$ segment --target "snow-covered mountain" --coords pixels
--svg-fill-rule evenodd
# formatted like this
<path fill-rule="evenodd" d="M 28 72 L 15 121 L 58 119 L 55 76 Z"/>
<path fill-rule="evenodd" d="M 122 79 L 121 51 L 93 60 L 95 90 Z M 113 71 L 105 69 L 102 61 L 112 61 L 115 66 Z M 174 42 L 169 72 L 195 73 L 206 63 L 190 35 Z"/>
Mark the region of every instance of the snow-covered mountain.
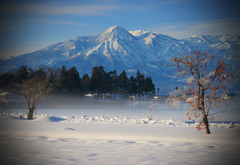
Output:
<path fill-rule="evenodd" d="M 236 35 L 210 36 L 194 36 L 189 38 L 178 40 L 166 35 L 145 31 L 138 30 L 134 31 L 130 31 L 118 26 L 112 26 L 104 32 L 96 36 L 88 37 L 79 37 L 55 44 L 38 51 L 22 55 L 14 58 L 4 59 L 0 60 L 0 72 L 5 72 L 19 67 L 22 65 L 26 65 L 31 68 L 35 68 L 40 65 L 56 67 L 62 67 L 64 64 L 68 69 L 74 66 L 79 71 L 80 76 L 86 73 L 91 74 L 92 67 L 102 65 L 106 71 L 115 70 L 119 73 L 123 70 L 126 70 L 129 76 L 134 75 L 138 69 L 146 75 L 152 77 L 157 87 L 162 87 L 169 84 L 169 81 L 177 81 L 171 78 L 174 74 L 172 68 L 167 68 L 163 65 L 172 57 L 179 54 L 188 53 L 195 50 L 198 50 L 225 57 L 230 57 L 232 53 L 232 49 L 234 45 L 240 45 L 240 36 Z"/>

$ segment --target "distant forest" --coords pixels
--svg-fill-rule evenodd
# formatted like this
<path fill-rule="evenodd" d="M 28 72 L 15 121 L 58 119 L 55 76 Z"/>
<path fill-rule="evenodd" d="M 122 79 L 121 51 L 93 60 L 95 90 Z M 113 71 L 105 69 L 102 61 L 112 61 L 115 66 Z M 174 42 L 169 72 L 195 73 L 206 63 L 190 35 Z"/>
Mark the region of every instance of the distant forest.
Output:
<path fill-rule="evenodd" d="M 62 68 L 40 67 L 34 71 L 26 66 L 22 66 L 15 72 L 9 72 L 0 74 L 0 89 L 5 89 L 5 90 L 13 88 L 16 84 L 20 84 L 27 80 L 32 78 L 46 79 L 55 85 L 55 90 L 51 93 L 56 94 L 66 94 L 83 96 L 90 93 L 93 94 L 97 94 L 100 96 L 103 94 L 110 94 L 114 98 L 117 94 L 122 95 L 126 98 L 132 95 L 142 95 L 146 94 L 151 95 L 155 94 L 155 86 L 152 81 L 152 77 L 146 77 L 138 70 L 136 73 L 136 77 L 131 76 L 129 79 L 126 72 L 124 69 L 120 75 L 115 71 L 105 72 L 104 67 L 100 65 L 92 68 L 92 74 L 90 78 L 88 74 L 84 74 L 81 78 L 75 67 L 71 67 L 68 71 L 64 65 Z"/>

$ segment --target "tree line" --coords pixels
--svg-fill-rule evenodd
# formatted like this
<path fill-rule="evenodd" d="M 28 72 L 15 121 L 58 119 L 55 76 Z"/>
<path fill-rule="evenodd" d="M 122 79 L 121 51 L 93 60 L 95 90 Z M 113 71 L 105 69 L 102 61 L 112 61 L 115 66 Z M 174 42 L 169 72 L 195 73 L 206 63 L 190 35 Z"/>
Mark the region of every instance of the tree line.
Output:
<path fill-rule="evenodd" d="M 131 95 L 136 95 L 140 96 L 146 94 L 155 94 L 155 86 L 152 81 L 152 77 L 145 77 L 143 73 L 138 70 L 136 73 L 136 77 L 132 76 L 129 78 L 125 70 L 123 70 L 119 75 L 116 70 L 108 72 L 105 71 L 103 66 L 99 65 L 92 68 L 92 72 L 91 76 L 85 74 L 81 77 L 75 67 L 71 67 L 68 71 L 64 65 L 60 68 L 44 67 L 42 66 L 35 70 L 31 69 L 26 66 L 22 66 L 15 72 L 9 72 L 0 74 L 0 81 L 1 89 L 7 89 L 14 88 L 18 84 L 22 84 L 23 82 L 34 78 L 39 80 L 46 80 L 50 83 L 56 85 L 52 93 L 58 93 L 76 95 L 85 96 L 83 95 L 89 93 L 101 95 L 104 94 L 111 94 L 114 98 L 117 94 L 122 95 L 126 98 Z"/>

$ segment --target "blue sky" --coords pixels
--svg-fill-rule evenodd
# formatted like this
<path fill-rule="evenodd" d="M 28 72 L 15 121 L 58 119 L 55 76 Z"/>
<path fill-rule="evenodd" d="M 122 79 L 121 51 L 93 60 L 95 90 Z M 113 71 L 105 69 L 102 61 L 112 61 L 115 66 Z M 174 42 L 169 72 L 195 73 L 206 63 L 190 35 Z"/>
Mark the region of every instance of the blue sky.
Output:
<path fill-rule="evenodd" d="M 186 38 L 195 35 L 205 35 L 240 34 L 240 6 L 238 0 L 0 0 L 0 19 L 1 23 L 0 30 L 0 56 L 4 57 L 8 55 L 14 56 L 35 51 L 55 43 L 75 38 L 78 36 L 91 36 L 99 34 L 103 32 L 110 27 L 117 25 L 125 28 L 129 31 L 142 30 L 166 34 L 177 39 Z"/>

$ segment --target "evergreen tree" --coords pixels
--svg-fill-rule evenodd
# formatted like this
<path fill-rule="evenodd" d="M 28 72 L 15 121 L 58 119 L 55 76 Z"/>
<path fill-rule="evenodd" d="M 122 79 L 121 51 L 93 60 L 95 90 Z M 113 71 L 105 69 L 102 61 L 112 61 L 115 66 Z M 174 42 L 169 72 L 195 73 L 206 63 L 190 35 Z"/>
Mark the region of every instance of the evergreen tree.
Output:
<path fill-rule="evenodd" d="M 137 89 L 137 91 L 139 98 L 139 105 L 140 107 L 141 94 L 143 97 L 145 90 L 144 92 L 145 86 L 145 76 L 142 74 L 141 74 L 139 70 L 138 70 L 136 74 Z"/>
<path fill-rule="evenodd" d="M 13 73 L 9 72 L 1 74 L 0 75 L 0 89 L 7 89 L 12 88 L 15 82 L 15 75 Z"/>
<path fill-rule="evenodd" d="M 98 76 L 99 78 L 97 66 L 96 66 L 92 68 L 92 74 L 90 78 L 90 91 L 93 93 L 97 92 L 98 86 L 99 86 L 98 83 Z"/>
<path fill-rule="evenodd" d="M 136 95 L 137 93 L 137 84 L 136 80 L 132 75 L 129 80 L 129 83 L 127 91 L 128 91 L 128 94 L 132 95 L 132 96 L 131 100 L 132 98 L 132 106 L 133 108 L 133 104 L 134 96 L 133 95 Z"/>
<path fill-rule="evenodd" d="M 153 94 L 155 93 L 155 86 L 152 82 L 152 80 L 150 76 L 146 78 L 145 81 L 145 89 L 144 89 L 146 93 L 150 93 L 149 92 Z"/>
<path fill-rule="evenodd" d="M 98 90 L 100 94 L 101 94 L 105 92 L 104 84 L 105 72 L 104 67 L 100 65 L 98 68 L 99 80 L 99 86 Z"/>
<path fill-rule="evenodd" d="M 60 73 L 60 77 L 58 82 L 58 86 L 61 91 L 63 91 L 67 92 L 68 80 L 68 71 L 67 71 L 65 66 L 63 65 Z"/>
<path fill-rule="evenodd" d="M 107 94 L 105 93 L 109 93 L 113 91 L 113 84 L 112 86 L 113 81 L 112 77 L 108 74 L 110 73 L 106 73 L 104 74 L 103 75 L 103 83 L 101 89 L 102 93 Z"/>
<path fill-rule="evenodd" d="M 114 99 L 116 95 L 116 94 L 119 90 L 119 79 L 118 74 L 116 70 L 112 71 L 110 71 L 109 74 L 111 78 L 111 83 L 110 81 L 112 88 L 113 93 L 114 95 Z"/>
<path fill-rule="evenodd" d="M 90 79 L 91 91 L 91 92 L 96 93 L 94 92 L 99 93 L 103 93 L 102 88 L 104 83 L 103 81 L 104 73 L 105 75 L 104 67 L 100 65 L 99 67 L 96 66 L 92 68 L 92 74 Z"/>
<path fill-rule="evenodd" d="M 28 76 L 27 66 L 21 66 L 17 72 L 16 75 L 15 82 L 21 84 L 23 83 L 23 81 L 27 80 Z"/>
<path fill-rule="evenodd" d="M 48 67 L 47 70 L 48 75 L 47 80 L 48 78 L 49 83 L 57 85 L 58 83 L 56 82 L 58 82 L 60 77 L 60 73 L 61 69 L 60 68 L 56 68 Z"/>
<path fill-rule="evenodd" d="M 137 87 L 137 91 L 140 98 L 140 95 L 144 95 L 143 94 L 145 87 L 145 76 L 142 74 L 141 74 L 139 70 L 138 70 L 136 74 L 136 79 Z"/>
<path fill-rule="evenodd" d="M 85 92 L 85 94 L 91 92 L 89 91 L 90 89 L 90 79 L 88 75 L 89 74 L 84 74 L 81 79 L 82 90 L 84 94 Z"/>
<path fill-rule="evenodd" d="M 137 84 L 136 80 L 132 75 L 129 80 L 128 91 L 129 94 L 132 95 L 136 95 L 138 93 L 137 90 Z"/>
<path fill-rule="evenodd" d="M 81 80 L 79 74 L 79 72 L 75 69 L 77 68 L 73 67 L 72 68 L 68 70 L 68 79 L 67 90 L 71 93 L 78 93 L 78 95 L 81 90 Z"/>
<path fill-rule="evenodd" d="M 100 76 L 103 76 L 105 73 L 104 67 L 100 65 L 97 69 L 98 72 Z"/>
<path fill-rule="evenodd" d="M 46 70 L 45 72 L 43 68 L 39 68 L 38 70 L 33 71 L 33 76 L 36 78 L 41 79 L 45 79 L 47 76 Z M 32 72 L 32 70 L 29 70 L 29 72 Z"/>
<path fill-rule="evenodd" d="M 121 74 L 119 76 L 119 88 L 121 93 L 126 97 L 127 93 L 128 83 L 128 79 L 127 74 L 125 70 L 123 70 Z"/>
<path fill-rule="evenodd" d="M 28 74 L 28 78 L 34 78 L 34 72 L 32 68 L 28 68 L 27 70 Z"/>

